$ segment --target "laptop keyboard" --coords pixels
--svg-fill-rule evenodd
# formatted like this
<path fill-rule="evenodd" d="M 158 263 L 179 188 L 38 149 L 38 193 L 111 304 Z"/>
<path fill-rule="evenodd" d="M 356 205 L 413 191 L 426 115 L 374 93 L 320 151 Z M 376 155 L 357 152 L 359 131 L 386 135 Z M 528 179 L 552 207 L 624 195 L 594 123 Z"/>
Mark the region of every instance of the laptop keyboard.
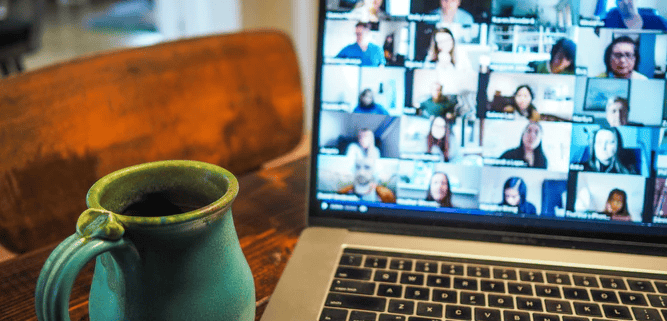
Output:
<path fill-rule="evenodd" d="M 349 248 L 344 250 L 320 316 L 320 321 L 423 321 L 446 320 L 503 321 L 593 321 L 614 320 L 667 321 L 667 275 L 660 275 L 501 262 L 362 250 Z"/>

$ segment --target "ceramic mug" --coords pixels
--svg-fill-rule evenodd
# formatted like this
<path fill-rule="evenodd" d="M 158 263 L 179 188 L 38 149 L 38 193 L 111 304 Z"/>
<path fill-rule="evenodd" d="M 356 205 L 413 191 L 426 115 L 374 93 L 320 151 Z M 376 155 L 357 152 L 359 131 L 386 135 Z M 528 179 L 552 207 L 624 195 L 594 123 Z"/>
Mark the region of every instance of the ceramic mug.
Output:
<path fill-rule="evenodd" d="M 193 161 L 163 161 L 138 165 L 120 170 L 103 177 L 92 186 L 86 198 L 88 209 L 81 214 L 77 222 L 76 233 L 65 240 L 51 253 L 40 274 L 36 289 L 36 310 L 39 321 L 69 320 L 69 298 L 76 275 L 89 260 L 96 258 L 95 270 L 90 291 L 89 310 L 91 320 L 254 320 L 255 308 L 255 293 L 252 273 L 242 252 L 232 219 L 231 206 L 238 192 L 238 182 L 231 173 L 215 165 Z"/>

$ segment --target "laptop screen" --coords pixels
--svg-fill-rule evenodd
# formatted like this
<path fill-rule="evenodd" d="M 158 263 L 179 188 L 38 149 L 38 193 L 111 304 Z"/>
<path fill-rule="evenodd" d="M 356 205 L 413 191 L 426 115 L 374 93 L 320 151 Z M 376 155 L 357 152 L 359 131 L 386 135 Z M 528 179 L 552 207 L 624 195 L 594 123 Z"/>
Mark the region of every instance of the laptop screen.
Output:
<path fill-rule="evenodd" d="M 667 63 L 667 0 L 532 0 L 323 0 L 321 5 L 310 198 L 311 215 L 319 217 L 435 225 L 466 225 L 505 230 L 530 230 L 567 235 L 594 234 L 653 237 L 667 236 L 667 115 L 665 74 Z"/>

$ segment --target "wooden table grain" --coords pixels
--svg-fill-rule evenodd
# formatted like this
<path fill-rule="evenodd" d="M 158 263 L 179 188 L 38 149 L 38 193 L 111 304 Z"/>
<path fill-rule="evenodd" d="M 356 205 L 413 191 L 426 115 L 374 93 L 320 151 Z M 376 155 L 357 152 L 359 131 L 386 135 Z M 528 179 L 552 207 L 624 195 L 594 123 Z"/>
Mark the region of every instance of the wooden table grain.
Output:
<path fill-rule="evenodd" d="M 232 211 L 241 246 L 253 273 L 256 291 L 256 303 L 257 307 L 256 320 L 260 318 L 284 268 L 295 246 L 298 236 L 305 226 L 305 199 L 307 158 L 303 158 L 274 168 L 260 170 L 239 178 L 240 192 L 233 205 Z M 0 320 L 36 320 L 34 305 L 34 294 L 36 282 L 41 268 L 48 256 L 57 244 L 53 244 L 0 263 Z M 73 321 L 88 320 L 88 295 L 93 272 L 94 263 L 90 261 L 78 276 L 72 291 L 70 302 L 70 314 Z"/>

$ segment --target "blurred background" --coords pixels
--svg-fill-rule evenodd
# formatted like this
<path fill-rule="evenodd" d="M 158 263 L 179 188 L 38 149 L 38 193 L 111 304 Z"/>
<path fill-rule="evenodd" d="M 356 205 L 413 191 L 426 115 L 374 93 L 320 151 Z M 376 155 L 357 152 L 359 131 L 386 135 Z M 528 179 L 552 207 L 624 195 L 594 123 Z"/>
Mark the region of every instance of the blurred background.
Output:
<path fill-rule="evenodd" d="M 162 42 L 210 34 L 234 32 L 249 29 L 266 28 L 282 30 L 292 38 L 300 61 L 305 105 L 306 134 L 310 133 L 310 116 L 311 112 L 316 42 L 317 1 L 291 0 L 91 0 L 0 0 L 0 69 L 2 77 L 43 67 L 83 56 L 120 48 L 146 46 Z"/>

